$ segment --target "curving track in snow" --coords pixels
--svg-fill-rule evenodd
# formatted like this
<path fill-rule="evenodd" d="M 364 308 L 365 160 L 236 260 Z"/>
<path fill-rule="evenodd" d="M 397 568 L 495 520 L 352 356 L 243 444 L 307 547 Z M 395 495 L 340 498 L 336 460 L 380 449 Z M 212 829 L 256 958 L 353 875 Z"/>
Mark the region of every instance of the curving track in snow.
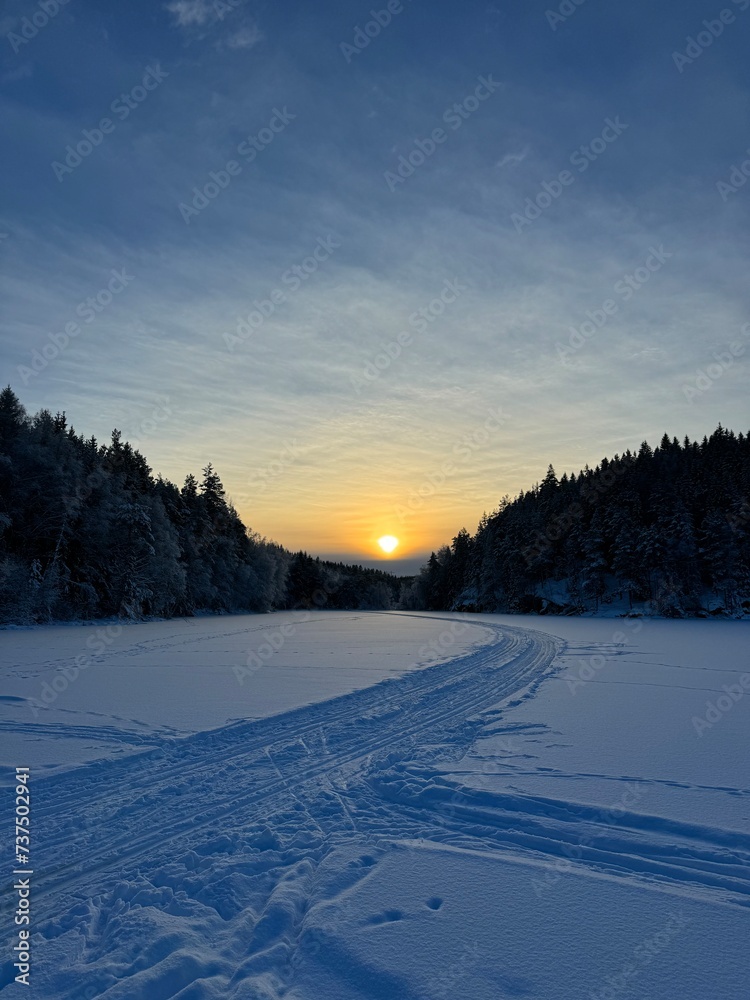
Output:
<path fill-rule="evenodd" d="M 495 633 L 494 641 L 468 654 L 338 698 L 259 721 L 242 722 L 182 739 L 163 738 L 161 747 L 115 761 L 108 759 L 34 782 L 34 922 L 44 941 L 36 948 L 36 996 L 84 998 L 71 990 L 70 982 L 86 982 L 90 997 L 198 1000 L 210 997 L 295 997 L 295 975 L 301 961 L 328 940 L 320 928 L 327 905 L 366 881 L 384 855 L 399 847 L 443 850 L 526 865 L 543 887 L 555 883 L 564 860 L 566 872 L 734 907 L 746 907 L 750 898 L 750 837 L 624 809 L 614 818 L 579 802 L 462 782 L 456 761 L 477 759 L 476 741 L 489 732 L 513 732 L 502 720 L 505 710 L 533 697 L 540 684 L 558 671 L 563 642 L 540 631 L 481 622 Z M 387 909 L 373 918 L 373 926 L 400 919 Z M 0 988 L 11 980 L 8 962 L 0 970 Z M 438 899 L 426 901 L 429 911 L 441 906 Z"/>
<path fill-rule="evenodd" d="M 160 749 L 114 763 L 94 764 L 36 784 L 36 856 L 44 858 L 44 868 L 36 879 L 37 908 L 59 906 L 62 892 L 100 886 L 104 872 L 123 873 L 131 863 L 157 863 L 163 855 L 190 847 L 219 828 L 244 829 L 266 823 L 279 804 L 289 802 L 302 790 L 315 789 L 321 780 L 366 771 L 374 754 L 400 752 L 413 757 L 418 748 L 455 739 L 464 748 L 482 710 L 528 693 L 550 668 L 558 648 L 552 637 L 524 630 L 495 627 L 497 641 L 473 654 L 391 680 L 359 692 L 262 721 L 240 723 L 172 743 Z"/>

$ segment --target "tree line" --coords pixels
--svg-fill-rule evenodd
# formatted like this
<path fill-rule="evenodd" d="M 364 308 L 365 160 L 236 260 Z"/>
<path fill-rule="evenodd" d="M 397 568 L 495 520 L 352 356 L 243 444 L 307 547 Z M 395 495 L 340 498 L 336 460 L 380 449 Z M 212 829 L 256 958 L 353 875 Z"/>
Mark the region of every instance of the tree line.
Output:
<path fill-rule="evenodd" d="M 654 450 L 645 441 L 637 453 L 626 452 L 596 466 L 558 479 L 551 464 L 543 481 L 512 500 L 506 495 L 495 512 L 483 517 L 474 536 L 462 528 L 450 544 L 433 554 L 414 582 L 403 589 L 402 606 L 414 608 L 520 612 L 577 613 L 599 610 L 603 602 L 621 601 L 628 608 L 672 616 L 750 612 L 750 435 L 736 434 L 720 426 L 701 442 L 664 437 Z"/>
<path fill-rule="evenodd" d="M 161 476 L 154 476 L 144 457 L 115 430 L 108 444 L 77 434 L 63 413 L 53 414 L 45 409 L 30 416 L 9 386 L 0 393 L 0 622 L 19 623 L 111 617 L 180 616 L 202 611 L 219 612 L 256 611 L 298 607 L 388 609 L 396 604 L 402 580 L 380 571 L 315 559 L 303 552 L 293 553 L 247 529 L 227 497 L 219 476 L 209 463 L 199 480 L 191 474 L 180 487 Z"/>
<path fill-rule="evenodd" d="M 321 560 L 303 552 L 292 553 L 247 528 L 228 499 L 218 474 L 209 463 L 199 480 L 191 474 L 180 487 L 152 472 L 144 457 L 115 430 L 108 444 L 77 434 L 63 413 L 29 415 L 9 386 L 0 393 L 0 622 L 26 623 L 119 616 L 134 618 L 296 608 L 441 610 L 582 613 L 619 599 L 627 607 L 673 616 L 703 614 L 708 609 L 736 614 L 750 612 L 750 437 L 721 428 L 700 442 L 664 437 L 654 450 L 648 445 L 559 479 L 551 465 L 543 481 L 512 499 L 506 495 L 493 513 L 484 515 L 474 536 L 463 527 L 450 544 L 433 553 L 417 577 L 399 578 L 380 570 Z"/>

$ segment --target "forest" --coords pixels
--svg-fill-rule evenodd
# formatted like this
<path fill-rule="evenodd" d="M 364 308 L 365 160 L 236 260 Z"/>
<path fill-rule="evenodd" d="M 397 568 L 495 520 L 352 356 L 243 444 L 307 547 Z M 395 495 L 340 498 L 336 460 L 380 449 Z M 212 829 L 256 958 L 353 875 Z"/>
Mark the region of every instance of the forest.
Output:
<path fill-rule="evenodd" d="M 186 616 L 201 612 L 268 611 L 277 608 L 339 608 L 388 609 L 396 603 L 403 581 L 382 571 L 322 561 L 301 552 L 295 554 L 247 529 L 227 497 L 218 473 L 208 464 L 200 480 L 189 474 L 181 488 L 152 472 L 145 458 L 114 431 L 108 445 L 77 434 L 64 415 L 44 410 L 30 417 L 9 386 L 0 393 L 0 622 L 20 624 L 120 616 L 129 618 Z"/>
<path fill-rule="evenodd" d="M 579 614 L 600 611 L 603 605 L 620 602 L 628 613 L 633 608 L 670 617 L 702 616 L 708 613 L 740 615 L 750 612 L 750 436 L 719 428 L 700 442 L 664 437 L 655 449 L 644 442 L 636 454 L 627 451 L 590 469 L 558 478 L 551 464 L 542 483 L 512 499 L 504 497 L 496 511 L 483 517 L 474 536 L 463 528 L 448 546 L 433 554 L 414 582 L 403 590 L 402 605 L 410 608 Z"/>
<path fill-rule="evenodd" d="M 720 427 L 700 442 L 664 437 L 655 449 L 647 445 L 558 479 L 552 465 L 541 483 L 511 499 L 506 495 L 493 513 L 484 515 L 474 536 L 463 527 L 450 544 L 433 553 L 416 577 L 399 578 L 384 571 L 322 560 L 303 552 L 292 553 L 247 528 L 228 499 L 219 476 L 210 463 L 199 478 L 189 474 L 181 487 L 152 472 L 144 456 L 114 431 L 108 444 L 77 434 L 64 414 L 43 410 L 30 416 L 10 387 L 0 392 L 0 622 L 18 624 L 121 616 L 133 619 L 295 608 L 441 610 L 582 614 L 619 600 L 627 608 L 674 617 L 715 613 L 738 615 L 750 612 L 750 437 Z"/>

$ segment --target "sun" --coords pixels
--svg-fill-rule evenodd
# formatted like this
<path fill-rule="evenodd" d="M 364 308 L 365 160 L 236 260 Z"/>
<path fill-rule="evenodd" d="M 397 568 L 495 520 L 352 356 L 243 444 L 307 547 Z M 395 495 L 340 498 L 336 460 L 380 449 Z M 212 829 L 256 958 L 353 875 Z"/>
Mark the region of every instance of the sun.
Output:
<path fill-rule="evenodd" d="M 390 535 L 386 535 L 378 539 L 378 544 L 384 552 L 391 553 L 396 549 L 399 544 L 399 540 L 395 537 Z"/>

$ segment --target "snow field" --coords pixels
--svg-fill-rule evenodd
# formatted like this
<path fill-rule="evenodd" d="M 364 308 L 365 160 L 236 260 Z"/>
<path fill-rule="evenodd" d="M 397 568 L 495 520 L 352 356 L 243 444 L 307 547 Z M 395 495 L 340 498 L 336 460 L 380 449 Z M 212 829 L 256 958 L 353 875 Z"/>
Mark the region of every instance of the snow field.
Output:
<path fill-rule="evenodd" d="M 106 657 L 49 707 L 56 726 L 87 722 L 93 760 L 73 768 L 64 734 L 45 744 L 50 771 L 32 783 L 34 825 L 34 968 L 29 996 L 72 1000 L 250 998 L 300 1000 L 376 998 L 490 1000 L 505 996 L 555 1000 L 632 998 L 740 1000 L 746 996 L 742 956 L 747 938 L 750 846 L 745 746 L 750 701 L 740 700 L 701 736 L 691 719 L 745 670 L 746 625 L 739 622 L 647 622 L 618 636 L 622 622 L 494 616 L 320 613 L 289 636 L 287 644 L 248 680 L 264 718 L 238 718 L 237 701 L 247 695 L 232 671 L 239 627 L 280 627 L 281 617 L 158 624 L 150 647 L 141 634 Z M 114 757 L 118 731 L 134 736 L 136 723 L 113 719 L 96 674 L 130 676 L 128 717 L 138 720 L 145 742 Z M 27 643 L 11 679 L 20 698 L 51 668 Z M 212 702 L 203 661 L 222 665 L 233 686 L 234 709 L 224 692 Z M 450 636 L 451 622 L 471 625 L 427 667 L 424 636 Z M 167 697 L 180 667 L 198 674 Z M 154 685 L 134 685 L 149 663 Z M 43 722 L 25 719 L 24 740 Z M 10 982 L 8 961 L 0 967 L 0 985 Z M 97 724 L 109 734 L 96 744 Z"/>

